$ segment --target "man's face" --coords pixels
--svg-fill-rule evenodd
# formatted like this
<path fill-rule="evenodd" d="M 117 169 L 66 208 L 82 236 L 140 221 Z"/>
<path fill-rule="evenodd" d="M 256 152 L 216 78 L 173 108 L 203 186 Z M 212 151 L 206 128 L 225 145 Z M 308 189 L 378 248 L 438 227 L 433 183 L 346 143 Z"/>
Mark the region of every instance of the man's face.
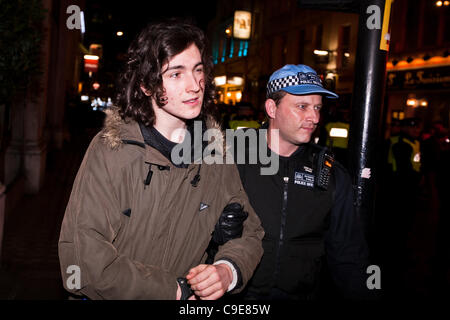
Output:
<path fill-rule="evenodd" d="M 171 59 L 167 63 L 163 65 L 162 70 L 163 87 L 165 91 L 164 98 L 167 98 L 167 102 L 163 107 L 159 108 L 153 100 L 153 105 L 159 110 L 155 110 L 156 117 L 156 121 L 164 119 L 181 120 L 183 121 L 197 117 L 201 110 L 203 101 L 205 85 L 204 72 L 203 64 L 200 52 L 196 45 L 192 44 L 186 49 Z"/>
<path fill-rule="evenodd" d="M 288 145 L 297 146 L 300 144 L 309 142 L 313 133 L 316 128 L 320 118 L 320 111 L 322 107 L 322 95 L 294 95 L 287 93 L 273 110 L 270 121 L 270 125 L 272 129 L 278 129 L 280 142 Z"/>

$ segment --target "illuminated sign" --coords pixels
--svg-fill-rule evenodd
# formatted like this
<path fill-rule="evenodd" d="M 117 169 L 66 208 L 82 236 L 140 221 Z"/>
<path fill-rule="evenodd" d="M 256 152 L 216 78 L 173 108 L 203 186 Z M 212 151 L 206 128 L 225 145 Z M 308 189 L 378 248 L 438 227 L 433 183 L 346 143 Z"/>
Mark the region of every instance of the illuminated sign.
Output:
<path fill-rule="evenodd" d="M 435 90 L 442 89 L 448 90 L 450 87 L 450 67 L 427 68 L 401 71 L 389 71 L 387 77 L 387 88 L 390 90 L 399 90 L 422 89 L 431 89 Z M 418 106 L 410 102 L 409 106 Z"/>
<path fill-rule="evenodd" d="M 84 58 L 84 68 L 85 72 L 97 72 L 98 70 L 98 65 L 99 57 L 95 55 L 85 55 Z"/>
<path fill-rule="evenodd" d="M 348 136 L 348 130 L 344 128 L 331 128 L 330 133 L 330 137 L 334 137 L 347 138 Z"/>
<path fill-rule="evenodd" d="M 216 86 L 220 86 L 225 85 L 227 80 L 226 76 L 217 76 L 219 77 L 215 77 L 214 80 Z"/>
<path fill-rule="evenodd" d="M 233 36 L 234 38 L 243 39 L 249 39 L 251 34 L 251 13 L 247 11 L 235 11 L 234 18 L 233 32 Z"/>
<path fill-rule="evenodd" d="M 236 77 L 233 77 L 229 79 L 227 79 L 227 82 L 228 84 L 240 86 L 243 85 L 244 81 L 245 80 L 241 77 L 240 77 L 234 76 Z"/>

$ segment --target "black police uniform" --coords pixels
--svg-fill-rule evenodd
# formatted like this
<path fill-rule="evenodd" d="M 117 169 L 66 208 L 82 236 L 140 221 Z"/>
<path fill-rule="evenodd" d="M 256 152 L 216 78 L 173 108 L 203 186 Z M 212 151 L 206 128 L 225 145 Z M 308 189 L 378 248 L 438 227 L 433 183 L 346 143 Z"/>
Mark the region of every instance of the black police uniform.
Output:
<path fill-rule="evenodd" d="M 263 241 L 264 255 L 246 289 L 246 299 L 319 299 L 322 263 L 326 259 L 334 283 L 344 297 L 358 299 L 366 296 L 370 297 L 366 284 L 367 277 L 366 270 L 368 263 L 368 251 L 359 220 L 353 207 L 352 187 L 350 177 L 343 166 L 334 161 L 327 190 L 317 187 L 318 155 L 323 148 L 315 144 L 303 144 L 289 157 L 279 156 L 279 169 L 276 175 L 260 175 L 261 164 L 238 164 L 241 179 L 252 206 L 260 218 L 265 232 Z"/>

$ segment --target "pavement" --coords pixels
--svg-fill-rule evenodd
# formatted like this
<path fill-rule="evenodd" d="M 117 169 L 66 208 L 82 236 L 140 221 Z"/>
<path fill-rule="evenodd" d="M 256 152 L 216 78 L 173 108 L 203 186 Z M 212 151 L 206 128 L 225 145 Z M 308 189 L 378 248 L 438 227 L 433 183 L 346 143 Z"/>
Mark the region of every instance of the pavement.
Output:
<path fill-rule="evenodd" d="M 91 138 L 99 129 L 92 129 L 79 130 L 66 142 L 61 150 L 50 150 L 47 156 L 47 163 L 44 184 L 39 193 L 35 195 L 25 195 L 22 200 L 5 219 L 4 235 L 1 262 L 0 277 L 0 300 L 55 300 L 66 299 L 68 296 L 62 285 L 57 248 L 60 228 L 75 177 Z"/>

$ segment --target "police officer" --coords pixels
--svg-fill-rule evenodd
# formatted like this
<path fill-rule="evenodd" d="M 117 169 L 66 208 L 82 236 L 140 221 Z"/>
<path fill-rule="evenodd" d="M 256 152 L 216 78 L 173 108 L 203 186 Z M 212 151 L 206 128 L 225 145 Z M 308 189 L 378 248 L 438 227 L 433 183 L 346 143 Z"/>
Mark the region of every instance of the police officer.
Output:
<path fill-rule="evenodd" d="M 330 271 L 340 297 L 359 298 L 370 295 L 366 285 L 368 258 L 368 251 L 359 219 L 353 207 L 351 178 L 342 165 L 335 161 L 326 148 L 310 142 L 311 136 L 315 130 L 319 121 L 323 98 L 339 98 L 336 94 L 323 88 L 320 78 L 313 69 L 305 65 L 287 65 L 272 74 L 267 85 L 267 98 L 265 102 L 265 110 L 269 120 L 261 129 L 267 129 L 266 142 L 271 152 L 276 152 L 279 156 L 279 171 L 274 175 L 260 175 L 260 169 L 264 164 L 238 164 L 242 183 L 256 212 L 260 218 L 266 233 L 263 241 L 264 255 L 245 291 L 245 298 L 262 300 L 295 299 L 305 300 L 318 299 L 326 296 L 321 290 L 322 267 L 326 265 Z M 274 132 L 279 132 L 279 140 L 272 137 Z"/>
<path fill-rule="evenodd" d="M 419 138 L 422 126 L 418 118 L 405 118 L 400 123 L 400 131 L 397 136 L 392 135 L 388 158 L 388 162 L 391 166 L 391 174 L 389 179 L 387 188 L 388 192 L 388 201 L 389 205 L 386 211 L 386 231 L 384 237 L 388 242 L 388 247 L 386 247 L 385 254 L 388 257 L 386 265 L 386 274 L 388 279 L 392 277 L 392 286 L 391 291 L 394 295 L 408 285 L 406 280 L 403 275 L 406 269 L 411 266 L 411 260 L 414 254 L 411 250 L 409 242 L 411 238 L 410 235 L 416 221 L 422 202 L 422 198 L 420 197 L 422 176 L 421 149 Z"/>
<path fill-rule="evenodd" d="M 421 163 L 420 156 L 420 143 L 419 138 L 421 131 L 421 126 L 417 118 L 406 118 L 401 123 L 401 130 L 399 136 L 392 136 L 390 149 L 388 157 L 388 161 L 392 166 L 393 175 L 397 174 L 403 177 L 414 177 L 413 179 L 418 180 L 418 176 L 420 172 Z"/>
<path fill-rule="evenodd" d="M 397 138 L 391 145 L 389 155 L 388 162 L 392 164 L 392 179 L 391 183 L 393 190 L 392 195 L 394 196 L 393 203 L 393 208 L 396 213 L 396 217 L 400 228 L 404 229 L 404 233 L 408 233 L 413 224 L 416 208 L 417 210 L 417 200 L 420 190 L 420 184 L 422 179 L 421 160 L 421 147 L 419 139 L 421 131 L 421 124 L 417 118 L 406 118 L 401 123 L 401 131 Z"/>

